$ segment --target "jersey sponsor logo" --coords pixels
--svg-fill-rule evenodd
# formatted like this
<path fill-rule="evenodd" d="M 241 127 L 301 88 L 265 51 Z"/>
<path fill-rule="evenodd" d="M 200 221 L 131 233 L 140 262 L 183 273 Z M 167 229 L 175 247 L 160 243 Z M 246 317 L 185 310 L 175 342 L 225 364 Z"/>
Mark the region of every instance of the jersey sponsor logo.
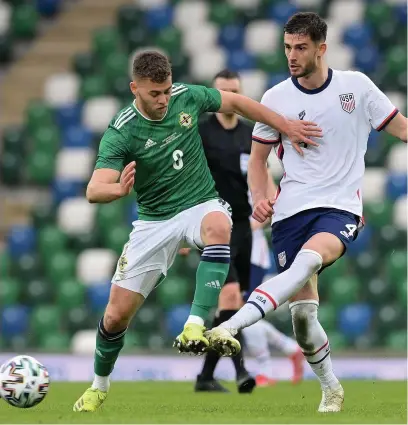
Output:
<path fill-rule="evenodd" d="M 306 114 L 305 110 L 302 111 L 298 114 L 299 120 L 303 120 Z"/>
<path fill-rule="evenodd" d="M 343 94 L 339 95 L 340 100 L 342 108 L 344 111 L 350 114 L 354 111 L 355 107 L 355 102 L 354 95 L 353 93 L 349 93 L 347 94 Z"/>
<path fill-rule="evenodd" d="M 182 111 L 179 115 L 179 124 L 183 127 L 189 128 L 191 127 L 193 123 L 193 119 L 191 115 L 187 113 L 183 112 Z"/>
<path fill-rule="evenodd" d="M 216 281 L 207 282 L 205 285 L 207 287 L 209 287 L 221 290 L 221 286 L 218 280 L 214 280 Z"/>
<path fill-rule="evenodd" d="M 147 149 L 157 144 L 156 142 L 150 139 L 148 139 L 145 144 L 145 147 L 143 148 Z"/>
<path fill-rule="evenodd" d="M 162 146 L 161 144 L 160 148 L 166 147 L 165 146 L 172 142 L 176 140 L 181 136 L 182 136 L 182 133 L 172 133 L 171 135 L 166 138 L 162 141 Z"/>
<path fill-rule="evenodd" d="M 278 254 L 278 261 L 280 266 L 283 267 L 285 266 L 286 262 L 286 252 L 284 251 Z"/>

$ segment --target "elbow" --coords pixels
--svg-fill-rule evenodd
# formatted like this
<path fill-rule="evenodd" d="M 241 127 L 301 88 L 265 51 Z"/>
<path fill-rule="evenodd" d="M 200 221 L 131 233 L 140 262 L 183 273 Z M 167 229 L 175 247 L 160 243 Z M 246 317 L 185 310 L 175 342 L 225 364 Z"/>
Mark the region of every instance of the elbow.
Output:
<path fill-rule="evenodd" d="M 86 199 L 87 199 L 90 204 L 91 202 L 91 204 L 96 202 L 93 188 L 93 184 L 91 183 L 89 183 L 86 190 Z"/>

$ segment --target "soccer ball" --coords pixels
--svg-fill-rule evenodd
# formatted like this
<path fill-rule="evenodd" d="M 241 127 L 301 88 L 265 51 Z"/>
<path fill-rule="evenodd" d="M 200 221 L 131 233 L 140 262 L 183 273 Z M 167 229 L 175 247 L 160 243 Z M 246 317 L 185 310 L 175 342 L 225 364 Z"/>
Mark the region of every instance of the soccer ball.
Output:
<path fill-rule="evenodd" d="M 41 402 L 47 394 L 49 386 L 49 375 L 47 369 L 33 357 L 23 355 L 12 358 L 0 367 L 0 396 L 8 403 L 13 406 L 21 408 L 29 408 L 34 406 Z"/>

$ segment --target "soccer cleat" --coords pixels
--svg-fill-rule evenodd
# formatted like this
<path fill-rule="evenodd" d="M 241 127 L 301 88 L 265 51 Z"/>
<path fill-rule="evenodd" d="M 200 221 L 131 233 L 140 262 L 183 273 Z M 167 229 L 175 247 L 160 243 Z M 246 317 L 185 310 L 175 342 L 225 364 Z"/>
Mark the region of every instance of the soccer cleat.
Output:
<path fill-rule="evenodd" d="M 344 391 L 341 386 L 336 389 L 331 389 L 327 388 L 322 391 L 322 399 L 318 409 L 318 412 L 326 413 L 331 412 L 339 412 L 343 409 L 344 397 Z"/>
<path fill-rule="evenodd" d="M 84 394 L 80 397 L 74 405 L 73 410 L 75 412 L 93 412 L 97 410 L 105 400 L 107 396 L 107 393 L 91 387 L 86 390 Z"/>
<path fill-rule="evenodd" d="M 218 392 L 229 393 L 230 391 L 219 383 L 218 381 L 213 378 L 209 379 L 203 379 L 201 375 L 197 375 L 197 380 L 195 386 L 195 392 Z"/>
<path fill-rule="evenodd" d="M 200 355 L 204 354 L 207 350 L 209 346 L 209 342 L 204 335 L 205 327 L 197 324 L 191 323 L 186 323 L 182 333 L 176 337 L 176 339 L 172 346 L 178 348 L 180 353 L 191 353 L 196 355 Z"/>
<path fill-rule="evenodd" d="M 299 383 L 303 378 L 304 372 L 304 356 L 301 350 L 299 348 L 296 352 L 289 357 L 292 362 L 293 370 L 292 383 L 295 384 Z"/>
<path fill-rule="evenodd" d="M 273 379 L 271 379 L 264 375 L 257 375 L 255 379 L 256 379 L 256 385 L 259 387 L 266 387 L 275 385 L 277 381 Z"/>
<path fill-rule="evenodd" d="M 244 372 L 240 373 L 238 377 L 237 378 L 237 384 L 238 392 L 242 394 L 245 393 L 252 393 L 253 390 L 256 386 L 256 381 L 253 377 L 249 375 L 249 373 L 245 370 Z"/>
<path fill-rule="evenodd" d="M 230 332 L 226 329 L 222 327 L 218 326 L 208 331 L 204 332 L 204 335 L 208 340 L 210 347 L 216 351 L 220 356 L 229 357 L 234 356 L 240 352 L 241 348 L 239 341 L 234 338 Z"/>

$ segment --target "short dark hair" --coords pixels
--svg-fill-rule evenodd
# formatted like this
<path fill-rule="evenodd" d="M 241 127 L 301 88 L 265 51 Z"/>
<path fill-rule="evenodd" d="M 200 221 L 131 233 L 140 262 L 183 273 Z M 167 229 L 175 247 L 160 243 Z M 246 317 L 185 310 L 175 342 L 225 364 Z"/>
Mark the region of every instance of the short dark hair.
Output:
<path fill-rule="evenodd" d="M 217 78 L 232 79 L 240 79 L 240 76 L 238 72 L 231 70 L 227 69 L 223 69 L 214 76 L 213 80 L 214 82 Z"/>
<path fill-rule="evenodd" d="M 284 32 L 290 34 L 304 35 L 308 35 L 313 42 L 320 42 L 326 40 L 327 32 L 327 25 L 325 21 L 317 14 L 312 12 L 300 12 L 293 15 L 284 26 Z"/>
<path fill-rule="evenodd" d="M 159 52 L 155 51 L 145 51 L 136 55 L 133 61 L 132 74 L 133 78 L 148 79 L 156 83 L 163 83 L 172 73 L 171 68 L 171 64 L 168 58 L 164 55 Z"/>

